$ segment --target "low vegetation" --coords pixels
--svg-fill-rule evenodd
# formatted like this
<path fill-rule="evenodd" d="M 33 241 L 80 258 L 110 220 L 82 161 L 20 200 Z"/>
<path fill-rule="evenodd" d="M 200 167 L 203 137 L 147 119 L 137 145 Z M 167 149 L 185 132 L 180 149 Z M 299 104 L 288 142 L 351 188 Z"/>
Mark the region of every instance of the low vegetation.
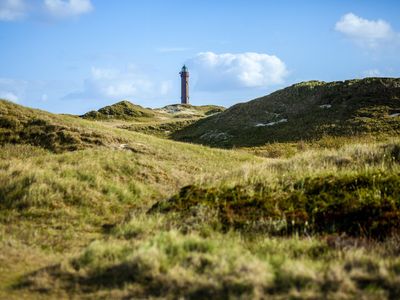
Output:
<path fill-rule="evenodd" d="M 57 264 L 34 272 L 24 278 L 17 288 L 39 292 L 45 296 L 54 291 L 54 286 L 58 286 L 58 295 L 83 293 L 91 298 L 171 298 L 202 299 L 206 298 L 221 299 L 231 298 L 276 299 L 288 298 L 299 299 L 395 299 L 400 296 L 399 281 L 399 239 L 393 238 L 383 243 L 357 242 L 341 237 L 331 237 L 332 242 L 328 243 L 324 240 L 299 238 L 295 236 L 289 239 L 260 237 L 256 238 L 249 238 L 235 233 L 221 234 L 213 232 L 205 236 L 197 233 L 183 234 L 175 230 L 165 230 L 158 219 L 134 219 L 129 223 L 120 228 L 106 240 L 93 242 L 79 255 L 61 264 Z M 143 233 L 134 237 L 118 238 L 117 232 L 130 230 Z"/>
<path fill-rule="evenodd" d="M 316 139 L 264 144 L 256 147 L 222 150 L 167 140 L 167 123 L 191 122 L 189 118 L 171 116 L 164 120 L 143 121 L 122 119 L 88 119 L 71 116 L 61 116 L 26 108 L 4 101 L 0 103 L 0 299 L 52 299 L 56 298 L 115 299 L 143 298 L 232 299 L 396 299 L 400 297 L 400 231 L 400 140 L 397 134 L 390 137 L 373 129 L 370 134 L 353 137 L 327 135 Z M 300 84 L 297 88 L 318 88 L 322 82 Z M 74 141 L 63 141 L 62 134 L 75 134 Z M 212 116 L 199 122 L 216 118 Z"/>

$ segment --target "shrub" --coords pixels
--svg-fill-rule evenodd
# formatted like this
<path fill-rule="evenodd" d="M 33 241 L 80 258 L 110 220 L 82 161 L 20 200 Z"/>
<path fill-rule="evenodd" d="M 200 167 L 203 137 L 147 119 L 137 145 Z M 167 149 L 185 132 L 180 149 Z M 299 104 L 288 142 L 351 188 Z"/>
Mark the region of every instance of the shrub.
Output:
<path fill-rule="evenodd" d="M 296 182 L 293 186 L 280 186 L 277 190 L 272 190 L 260 183 L 252 187 L 239 186 L 218 189 L 212 188 L 202 188 L 195 186 L 187 186 L 181 189 L 180 193 L 167 200 L 156 203 L 150 211 L 169 212 L 180 212 L 183 222 L 194 212 L 193 207 L 204 206 L 216 211 L 217 220 L 208 220 L 209 223 L 220 223 L 224 231 L 233 228 L 237 230 L 252 231 L 263 231 L 275 234 L 310 233 L 340 233 L 344 232 L 350 235 L 367 236 L 382 238 L 389 235 L 398 229 L 400 222 L 400 175 L 377 172 L 338 176 L 332 175 L 323 177 L 309 178 Z"/>

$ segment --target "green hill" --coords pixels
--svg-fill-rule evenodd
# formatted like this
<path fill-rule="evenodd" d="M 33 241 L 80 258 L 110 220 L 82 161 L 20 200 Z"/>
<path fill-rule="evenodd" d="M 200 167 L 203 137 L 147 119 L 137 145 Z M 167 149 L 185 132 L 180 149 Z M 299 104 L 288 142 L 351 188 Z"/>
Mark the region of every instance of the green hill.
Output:
<path fill-rule="evenodd" d="M 314 140 L 326 136 L 349 136 L 375 134 L 397 135 L 400 131 L 400 79 L 392 78 L 365 78 L 367 79 L 330 82 L 311 81 L 296 84 L 263 97 L 248 102 L 235 105 L 220 114 L 201 120 L 175 133 L 172 138 L 179 140 L 220 147 L 247 146 L 254 146 L 274 142 L 289 142 L 303 140 Z"/>
<path fill-rule="evenodd" d="M 124 100 L 109 106 L 104 107 L 96 111 L 91 111 L 83 115 L 82 114 L 82 118 L 88 119 L 101 120 L 113 119 L 132 120 L 138 120 L 147 118 L 151 118 L 155 117 L 155 113 L 150 109 L 141 107 L 140 105 L 135 105 L 128 101 Z"/>

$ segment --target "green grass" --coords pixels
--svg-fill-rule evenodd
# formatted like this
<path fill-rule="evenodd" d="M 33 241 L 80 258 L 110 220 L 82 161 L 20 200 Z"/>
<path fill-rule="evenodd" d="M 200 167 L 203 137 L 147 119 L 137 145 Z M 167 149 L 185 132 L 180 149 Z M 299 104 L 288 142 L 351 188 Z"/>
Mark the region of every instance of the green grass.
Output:
<path fill-rule="evenodd" d="M 70 116 L 61 116 L 26 108 L 0 100 L 0 295 L 0 299 L 84 298 L 89 299 L 159 298 L 220 299 L 226 298 L 283 299 L 395 299 L 400 297 L 399 224 L 400 141 L 398 136 L 390 137 L 374 134 L 357 138 L 326 136 L 319 140 L 269 144 L 261 147 L 230 150 L 222 150 L 172 141 L 116 127 L 130 123 L 126 121 L 93 121 Z M 75 133 L 77 138 L 71 147 L 58 136 L 61 131 Z M 86 134 L 99 139 L 101 144 L 85 139 Z M 32 125 L 32 120 L 42 120 Z M 58 138 L 48 138 L 52 133 Z"/>
<path fill-rule="evenodd" d="M 13 112 L 10 116 L 27 123 L 30 119 L 41 118 L 50 126 L 58 124 L 67 130 L 75 129 L 78 133 L 89 132 L 104 139 L 102 145 L 77 142 L 77 148 L 63 147 L 57 140 L 49 139 L 42 143 L 26 137 L 23 131 L 11 131 L 17 138 L 2 141 L 3 145 L 0 150 L 0 170 L 0 219 L 2 223 L 14 225 L 20 222 L 29 224 L 33 223 L 56 228 L 55 232 L 39 243 L 62 248 L 70 242 L 66 239 L 63 243 L 62 234 L 70 235 L 74 228 L 82 228 L 77 231 L 101 232 L 103 224 L 112 224 L 124 218 L 134 206 L 147 207 L 157 199 L 167 197 L 178 190 L 182 186 L 217 169 L 222 173 L 243 163 L 256 161 L 250 154 L 216 150 L 210 150 L 204 147 L 172 142 L 125 130 L 111 128 L 105 125 L 66 116 L 57 116 L 23 108 L 5 101 L 3 106 Z M 61 237 L 54 237 L 62 245 L 52 245 L 52 238 L 58 231 Z M 43 135 L 49 134 L 47 128 L 41 128 Z M 29 235 L 28 231 L 20 234 Z"/>
<path fill-rule="evenodd" d="M 173 229 L 165 230 L 156 216 L 150 219 L 142 219 L 135 224 L 147 233 L 141 236 L 118 238 L 119 234 L 113 234 L 107 240 L 91 242 L 79 255 L 54 266 L 42 269 L 25 277 L 20 285 L 33 291 L 40 291 L 45 295 L 52 292 L 54 285 L 73 294 L 79 294 L 84 290 L 87 297 L 136 298 L 146 297 L 202 299 L 207 298 L 222 299 L 231 298 L 280 299 L 284 298 L 303 299 L 336 299 L 341 298 L 394 299 L 400 296 L 400 290 L 398 286 L 400 261 L 398 255 L 397 239 L 392 239 L 382 243 L 364 242 L 364 246 L 358 246 L 351 239 L 333 237 L 338 246 L 332 246 L 324 241 L 313 238 L 304 239 L 295 236 L 289 239 L 260 237 L 250 238 L 233 232 L 222 234 L 213 232 L 207 235 L 195 233 L 183 234 Z M 133 225 L 129 223 L 122 227 Z"/>

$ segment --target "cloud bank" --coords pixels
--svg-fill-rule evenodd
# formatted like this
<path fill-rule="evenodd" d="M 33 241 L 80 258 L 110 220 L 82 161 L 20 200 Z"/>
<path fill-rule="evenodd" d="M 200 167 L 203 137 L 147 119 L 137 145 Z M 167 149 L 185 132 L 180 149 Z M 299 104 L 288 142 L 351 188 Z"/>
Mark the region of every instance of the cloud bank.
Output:
<path fill-rule="evenodd" d="M 44 3 L 46 9 L 52 16 L 59 17 L 66 17 L 75 16 L 90 12 L 93 10 L 93 6 L 90 0 L 45 0 Z"/>
<path fill-rule="evenodd" d="M 382 75 L 381 71 L 377 69 L 369 69 L 371 70 L 367 70 L 363 72 L 363 75 L 367 77 L 381 77 Z"/>
<path fill-rule="evenodd" d="M 188 61 L 188 66 L 198 75 L 196 87 L 202 90 L 224 90 L 242 88 L 253 88 L 269 86 L 283 83 L 285 78 L 288 73 L 285 63 L 276 56 L 267 54 L 250 52 L 234 54 L 230 53 L 217 54 L 212 52 L 203 52 L 198 54 L 193 58 Z"/>
<path fill-rule="evenodd" d="M 0 91 L 0 99 L 3 99 L 8 100 L 14 102 L 18 102 L 19 100 L 18 96 L 12 92 L 8 91 Z"/>
<path fill-rule="evenodd" d="M 7 78 L 0 78 L 0 99 L 5 99 L 14 102 L 20 102 L 21 98 L 23 98 L 25 94 L 27 87 L 27 82 L 23 80 L 18 80 Z"/>
<path fill-rule="evenodd" d="M 118 100 L 125 99 L 141 99 L 153 99 L 153 98 L 167 95 L 172 90 L 172 82 L 168 81 L 158 81 L 153 79 L 149 79 L 145 74 L 139 71 L 133 66 L 128 66 L 123 69 L 102 68 L 92 67 L 90 78 L 85 80 L 83 89 L 81 91 L 68 94 L 64 99 L 94 99 L 98 98 Z"/>
<path fill-rule="evenodd" d="M 0 21 L 15 21 L 23 19 L 33 14 L 45 15 L 55 18 L 65 18 L 72 17 L 91 12 L 94 8 L 90 0 L 29 0 L 0 0 Z"/>
<path fill-rule="evenodd" d="M 357 43 L 362 46 L 374 48 L 383 44 L 394 40 L 399 37 L 399 34 L 394 31 L 389 23 L 384 20 L 368 20 L 360 17 L 352 13 L 348 13 L 341 18 L 335 25 L 335 30 L 343 34 Z"/>
<path fill-rule="evenodd" d="M 23 0 L 0 0 L 0 21 L 13 21 L 21 19 L 25 16 L 26 12 L 26 8 L 27 8 Z"/>

